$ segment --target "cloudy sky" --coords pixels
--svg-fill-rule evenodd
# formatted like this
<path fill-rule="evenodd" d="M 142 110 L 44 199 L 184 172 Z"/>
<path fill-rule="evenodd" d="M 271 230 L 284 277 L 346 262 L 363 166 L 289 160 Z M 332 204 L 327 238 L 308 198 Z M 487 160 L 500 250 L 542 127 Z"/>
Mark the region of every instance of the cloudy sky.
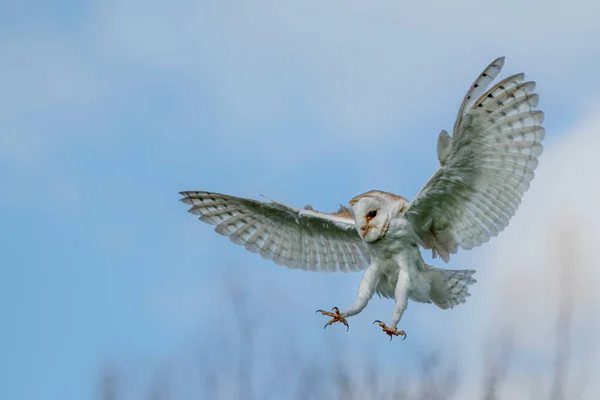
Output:
<path fill-rule="evenodd" d="M 226 314 L 231 309 L 226 287 L 243 285 L 263 312 L 256 324 L 267 333 L 279 326 L 291 326 L 305 353 L 340 344 L 356 360 L 367 352 L 391 368 L 404 368 L 427 351 L 440 350 L 457 359 L 466 373 L 464 399 L 473 396 L 478 359 L 490 335 L 513 332 L 517 371 L 536 371 L 541 377 L 554 359 L 556 320 L 562 295 L 572 300 L 573 318 L 568 337 L 573 386 L 586 388 L 580 398 L 593 398 L 600 390 L 600 382 L 585 378 L 599 374 L 600 301 L 596 249 L 600 228 L 598 176 L 600 172 L 600 46 L 599 4 L 591 1 L 508 1 L 493 5 L 476 1 L 373 2 L 345 1 L 257 1 L 147 0 L 63 1 L 29 0 L 0 4 L 0 181 L 4 194 L 0 196 L 2 351 L 1 398 L 81 400 L 95 397 L 99 372 L 105 364 L 148 366 L 183 353 L 192 346 L 207 346 L 236 328 Z M 547 139 L 537 176 L 511 226 L 489 244 L 451 259 L 451 268 L 476 268 L 478 281 L 467 304 L 449 312 L 412 303 L 399 326 L 409 333 L 408 341 L 389 344 L 382 333 L 370 325 L 373 319 L 388 320 L 394 303 L 375 299 L 364 313 L 350 320 L 349 334 L 335 325 L 323 333 L 323 319 L 313 314 L 316 308 L 345 307 L 353 300 L 361 274 L 323 275 L 283 269 L 234 245 L 191 216 L 178 201 L 178 190 L 208 190 L 255 198 L 260 193 L 289 204 L 332 211 L 358 193 L 375 188 L 412 197 L 436 168 L 436 138 L 441 129 L 451 129 L 463 93 L 486 65 L 498 56 L 506 56 L 504 76 L 522 71 L 537 82 L 541 108 L 546 114 Z M 531 392 L 527 374 L 517 374 L 505 396 Z M 257 339 L 263 348 L 279 339 L 264 334 Z"/>

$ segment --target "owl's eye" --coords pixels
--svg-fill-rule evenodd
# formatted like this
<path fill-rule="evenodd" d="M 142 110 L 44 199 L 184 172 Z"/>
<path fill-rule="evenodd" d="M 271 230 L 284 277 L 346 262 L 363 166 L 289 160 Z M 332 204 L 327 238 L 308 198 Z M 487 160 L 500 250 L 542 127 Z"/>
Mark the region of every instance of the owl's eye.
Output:
<path fill-rule="evenodd" d="M 367 214 L 367 218 L 371 219 L 376 217 L 377 213 L 377 210 L 373 210 L 371 211 Z"/>

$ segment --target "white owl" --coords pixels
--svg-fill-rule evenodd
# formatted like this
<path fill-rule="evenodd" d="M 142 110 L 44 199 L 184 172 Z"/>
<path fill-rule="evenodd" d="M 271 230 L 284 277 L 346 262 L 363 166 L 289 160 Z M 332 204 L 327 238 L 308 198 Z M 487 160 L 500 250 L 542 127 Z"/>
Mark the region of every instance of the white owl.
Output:
<path fill-rule="evenodd" d="M 300 209 L 274 202 L 263 202 L 214 193 L 198 191 L 184 191 L 182 201 L 192 206 L 190 212 L 200 216 L 200 220 L 216 226 L 216 232 L 228 236 L 235 243 L 280 265 L 312 271 L 364 271 L 354 303 L 341 313 L 336 306 L 331 312 L 317 311 L 332 318 L 324 327 L 340 321 L 348 327 L 346 319 L 361 312 L 375 293 L 396 300 L 389 325 L 375 320 L 389 337 L 407 334 L 396 328 L 410 299 L 417 302 L 433 303 L 444 310 L 464 302 L 469 295 L 467 286 L 476 282 L 472 277 L 474 270 L 444 270 L 427 265 L 421 256 L 420 247 L 432 250 L 433 257 L 440 256 L 445 262 L 461 248 L 469 250 L 486 242 L 505 228 L 516 211 L 533 178 L 542 149 L 544 113 L 536 109 L 538 102 L 534 81 L 525 81 L 522 73 L 508 77 L 486 91 L 503 66 L 504 56 L 492 62 L 476 80 L 462 101 L 451 137 L 445 130 L 439 135 L 437 150 L 440 167 L 411 202 L 398 195 L 375 190 L 357 196 L 349 201 L 349 205 L 332 214 L 315 211 L 310 206 Z"/>

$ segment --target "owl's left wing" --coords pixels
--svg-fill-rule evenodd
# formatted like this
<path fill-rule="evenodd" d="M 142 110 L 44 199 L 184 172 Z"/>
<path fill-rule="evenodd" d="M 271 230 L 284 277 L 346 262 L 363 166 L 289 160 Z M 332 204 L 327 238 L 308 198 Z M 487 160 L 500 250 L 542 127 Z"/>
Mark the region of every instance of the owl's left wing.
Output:
<path fill-rule="evenodd" d="M 229 236 L 230 240 L 236 244 L 245 246 L 248 251 L 258 253 L 265 259 L 273 260 L 276 264 L 305 270 L 330 272 L 337 271 L 347 272 L 361 270 L 367 268 L 370 262 L 368 254 L 355 228 L 355 221 L 346 210 L 333 214 L 322 213 L 311 209 L 300 209 L 275 202 L 268 203 L 215 193 L 196 191 L 180 192 L 183 197 L 181 201 L 192 206 L 189 212 L 200 216 L 200 220 L 212 225 L 216 225 L 215 231 L 222 235 Z"/>
<path fill-rule="evenodd" d="M 424 247 L 432 250 L 434 257 L 438 254 L 447 263 L 450 255 L 456 253 L 459 246 L 464 249 L 471 249 L 484 243 L 508 226 L 532 180 L 543 148 L 541 143 L 546 133 L 542 125 L 544 113 L 535 109 L 538 104 L 538 95 L 534 93 L 535 81 L 524 82 L 524 74 L 519 74 L 506 78 L 484 93 L 487 87 L 499 72 L 504 62 L 501 57 L 487 67 L 474 83 L 462 102 L 452 138 L 442 131 L 438 145 L 440 167 L 409 204 L 405 215 L 423 242 Z"/>

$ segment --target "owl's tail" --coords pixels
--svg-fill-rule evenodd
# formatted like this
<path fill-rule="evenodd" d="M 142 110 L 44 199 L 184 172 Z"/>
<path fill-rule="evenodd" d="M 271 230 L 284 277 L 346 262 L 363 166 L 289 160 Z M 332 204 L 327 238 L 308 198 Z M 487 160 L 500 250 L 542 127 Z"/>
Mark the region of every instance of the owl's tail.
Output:
<path fill-rule="evenodd" d="M 470 296 L 468 292 L 468 286 L 477 282 L 472 276 L 477 271 L 473 270 L 448 270 L 440 269 L 429 266 L 429 271 L 431 285 L 430 298 L 432 302 L 442 309 L 452 308 L 457 305 L 465 302 L 466 298 Z"/>

